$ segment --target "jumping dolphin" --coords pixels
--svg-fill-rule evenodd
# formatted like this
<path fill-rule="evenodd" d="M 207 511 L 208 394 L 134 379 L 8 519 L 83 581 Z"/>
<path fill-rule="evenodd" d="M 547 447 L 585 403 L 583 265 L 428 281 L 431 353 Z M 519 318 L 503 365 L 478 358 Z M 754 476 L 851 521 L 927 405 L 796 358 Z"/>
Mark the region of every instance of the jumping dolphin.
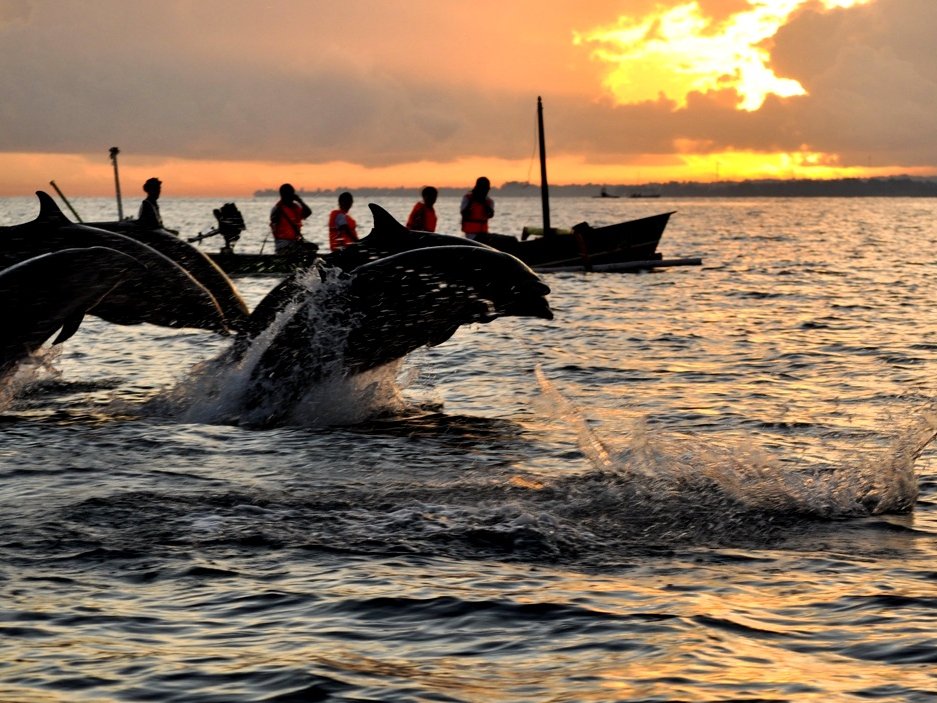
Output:
<path fill-rule="evenodd" d="M 145 274 L 145 267 L 134 258 L 112 249 L 100 247 L 66 249 L 34 257 L 0 271 L 0 382 L 13 372 L 18 363 L 39 349 L 57 330 L 62 330 L 52 344 L 64 342 L 77 331 L 85 313 L 91 311 L 121 282 Z"/>
<path fill-rule="evenodd" d="M 120 284 L 93 310 L 95 315 L 115 324 L 137 324 L 145 322 L 170 327 L 195 327 L 225 333 L 229 327 L 215 297 L 187 271 L 170 259 L 149 246 L 119 234 L 72 223 L 63 214 L 48 194 L 37 190 L 41 212 L 33 222 L 0 228 L 0 269 L 36 256 L 65 249 L 103 246 L 129 255 L 145 266 L 145 270 Z"/>
<path fill-rule="evenodd" d="M 487 245 L 460 236 L 426 232 L 408 229 L 383 208 L 371 202 L 368 206 L 372 213 L 374 224 L 370 233 L 354 244 L 323 256 L 325 261 L 346 271 L 351 271 L 365 263 L 406 251 L 423 248 L 445 246 L 461 246 L 490 249 Z"/>
<path fill-rule="evenodd" d="M 235 330 L 241 329 L 249 317 L 249 310 L 231 280 L 224 271 L 203 252 L 179 237 L 163 229 L 152 230 L 138 227 L 133 220 L 118 222 L 87 223 L 87 226 L 103 229 L 123 235 L 149 246 L 178 264 L 202 285 L 213 295 L 222 311 L 229 326 Z"/>
<path fill-rule="evenodd" d="M 319 272 L 332 284 L 309 290 L 298 273 L 275 288 L 253 313 L 254 331 L 241 336 L 225 356 L 225 363 L 240 362 L 264 329 L 275 333 L 265 332 L 264 348 L 252 370 L 245 405 L 249 410 L 264 406 L 262 423 L 276 422 L 307 389 L 330 374 L 354 375 L 391 362 L 424 345 L 437 345 L 449 339 L 461 325 L 475 322 L 486 323 L 503 316 L 526 316 L 552 319 L 553 314 L 546 299 L 549 289 L 528 266 L 514 257 L 485 247 L 443 246 L 408 251 L 365 264 L 346 275 L 323 265 Z M 343 339 L 324 345 L 319 338 L 324 318 L 331 328 L 344 330 Z M 272 407 L 264 407 L 272 384 L 278 387 L 277 402 Z M 317 306 L 325 313 L 314 314 Z"/>

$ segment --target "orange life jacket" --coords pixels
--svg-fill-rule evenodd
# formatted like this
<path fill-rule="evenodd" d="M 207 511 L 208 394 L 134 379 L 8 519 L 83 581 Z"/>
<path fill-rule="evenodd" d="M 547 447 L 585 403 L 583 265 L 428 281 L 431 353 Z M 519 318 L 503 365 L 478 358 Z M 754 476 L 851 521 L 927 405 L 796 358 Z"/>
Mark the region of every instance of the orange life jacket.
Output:
<path fill-rule="evenodd" d="M 342 248 L 358 241 L 356 226 L 356 222 L 348 213 L 344 213 L 341 209 L 336 209 L 331 212 L 329 218 L 329 239 L 330 247 L 332 251 Z M 337 222 L 338 216 L 343 214 L 348 227 L 348 232 L 340 231 Z"/>
<path fill-rule="evenodd" d="M 462 211 L 462 224 L 461 228 L 464 233 L 468 234 L 487 233 L 488 229 L 489 210 L 493 209 L 493 203 L 489 197 L 483 204 L 471 198 L 471 192 L 467 194 L 468 202 L 466 209 Z"/>
<path fill-rule="evenodd" d="M 279 212 L 279 216 L 273 226 L 273 235 L 275 239 L 292 240 L 297 240 L 301 238 L 302 218 L 302 206 L 297 203 L 283 203 L 281 200 L 275 207 Z"/>
<path fill-rule="evenodd" d="M 421 201 L 415 204 L 406 223 L 408 229 L 431 232 L 435 232 L 437 224 L 437 217 L 433 208 L 427 207 L 425 203 Z"/>

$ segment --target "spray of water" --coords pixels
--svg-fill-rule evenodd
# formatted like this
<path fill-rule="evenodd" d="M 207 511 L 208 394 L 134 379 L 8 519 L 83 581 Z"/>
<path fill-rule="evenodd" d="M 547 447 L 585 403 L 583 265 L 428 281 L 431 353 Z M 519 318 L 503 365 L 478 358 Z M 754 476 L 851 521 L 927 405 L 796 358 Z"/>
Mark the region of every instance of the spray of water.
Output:
<path fill-rule="evenodd" d="M 355 423 L 374 415 L 395 412 L 404 405 L 396 379 L 399 361 L 351 377 L 343 373 L 343 355 L 348 333 L 348 319 L 334 313 L 327 300 L 341 294 L 346 282 L 335 277 L 321 278 L 311 271 L 303 281 L 303 293 L 283 308 L 270 325 L 253 339 L 243 353 L 235 355 L 228 351 L 195 367 L 181 383 L 160 398 L 160 412 L 170 412 L 177 421 L 197 423 L 235 423 L 247 426 L 286 425 L 317 426 Z M 295 365 L 288 375 L 267 378 L 257 372 L 265 353 L 287 324 L 295 323 L 296 316 L 305 316 L 301 321 L 310 332 L 304 348 L 298 351 Z"/>
<path fill-rule="evenodd" d="M 875 452 L 864 451 L 834 467 L 795 466 L 754 445 L 718 447 L 698 436 L 649 431 L 645 420 L 635 421 L 625 434 L 624 446 L 614 447 L 595 430 L 581 413 L 538 368 L 536 374 L 542 391 L 559 420 L 576 431 L 579 446 L 596 471 L 590 476 L 567 483 L 581 491 L 586 484 L 602 483 L 603 500 L 621 500 L 624 506 L 662 511 L 694 505 L 698 511 L 721 515 L 749 513 L 808 516 L 826 519 L 911 511 L 918 495 L 915 460 L 937 434 L 937 412 L 932 408 L 920 411 L 909 425 L 894 435 L 890 446 Z"/>
<path fill-rule="evenodd" d="M 40 381 L 50 377 L 57 378 L 62 376 L 55 365 L 55 361 L 61 354 L 61 346 L 41 348 L 20 362 L 12 374 L 4 378 L 0 384 L 0 413 L 5 412 L 13 403 L 16 399 L 26 393 L 30 387 Z"/>

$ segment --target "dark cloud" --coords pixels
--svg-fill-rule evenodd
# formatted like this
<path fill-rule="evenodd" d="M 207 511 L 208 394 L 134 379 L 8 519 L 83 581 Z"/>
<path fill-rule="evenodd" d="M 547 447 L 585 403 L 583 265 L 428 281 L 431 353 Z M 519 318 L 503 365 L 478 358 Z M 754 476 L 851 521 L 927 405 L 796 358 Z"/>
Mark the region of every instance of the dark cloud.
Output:
<path fill-rule="evenodd" d="M 68 3 L 0 1 L 0 152 L 94 153 L 115 142 L 130 153 L 193 158 L 321 162 L 344 160 L 372 167 L 424 160 L 446 161 L 470 155 L 525 159 L 530 155 L 534 128 L 533 101 L 538 91 L 546 95 L 551 154 L 578 153 L 595 162 L 625 162 L 639 154 L 670 154 L 677 140 L 691 140 L 703 149 L 808 150 L 839 153 L 846 164 L 911 166 L 937 164 L 937 136 L 932 117 L 937 101 L 937 56 L 932 49 L 932 28 L 937 25 L 937 3 L 932 0 L 879 0 L 867 6 L 831 12 L 803 11 L 775 37 L 771 46 L 776 74 L 799 80 L 810 95 L 784 100 L 771 97 L 757 113 L 738 112 L 734 94 L 693 95 L 680 111 L 666 101 L 623 107 L 584 96 L 600 94 L 596 76 L 583 74 L 579 93 L 558 86 L 564 62 L 584 71 L 586 49 L 569 46 L 570 31 L 547 34 L 567 59 L 544 53 L 541 68 L 523 45 L 513 47 L 491 37 L 473 44 L 472 35 L 419 25 L 423 7 L 442 23 L 439 4 L 408 4 L 403 16 L 407 28 L 381 32 L 391 10 L 372 18 L 374 4 L 350 2 L 344 26 L 333 3 L 179 3 L 141 4 L 120 2 Z M 524 90 L 497 75 L 520 69 L 526 71 Z M 741 0 L 709 3 L 734 12 Z M 608 22 L 614 20 L 620 4 L 608 1 Z M 598 18 L 601 3 L 589 2 L 590 17 Z M 290 10 L 305 9 L 293 27 Z"/>
<path fill-rule="evenodd" d="M 774 55 L 778 69 L 800 81 L 810 95 L 790 103 L 791 126 L 813 150 L 840 154 L 844 165 L 877 165 L 928 166 L 937 164 L 937 127 L 932 117 L 937 103 L 937 56 L 933 51 L 933 27 L 937 26 L 937 4 L 931 0 L 879 0 L 867 6 L 824 14 L 812 12 L 802 14 L 778 34 Z"/>

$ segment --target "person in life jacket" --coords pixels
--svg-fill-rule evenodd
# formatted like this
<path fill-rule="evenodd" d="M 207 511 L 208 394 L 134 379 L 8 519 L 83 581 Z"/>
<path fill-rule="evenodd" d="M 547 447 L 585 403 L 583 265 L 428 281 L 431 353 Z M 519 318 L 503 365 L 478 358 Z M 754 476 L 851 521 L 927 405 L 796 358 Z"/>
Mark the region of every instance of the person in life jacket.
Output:
<path fill-rule="evenodd" d="M 293 254 L 300 253 L 306 248 L 316 246 L 305 242 L 301 233 L 303 221 L 311 215 L 311 210 L 296 192 L 294 187 L 288 183 L 283 183 L 279 189 L 280 199 L 271 210 L 270 219 L 270 226 L 273 234 L 276 254 Z"/>
<path fill-rule="evenodd" d="M 354 219 L 348 214 L 354 202 L 352 194 L 348 192 L 342 192 L 338 198 L 339 209 L 330 212 L 328 224 L 330 249 L 334 251 L 345 247 L 359 240 Z"/>
<path fill-rule="evenodd" d="M 437 218 L 434 208 L 438 195 L 438 191 L 435 187 L 427 186 L 422 189 L 422 200 L 417 202 L 413 207 L 406 223 L 407 228 L 413 230 L 431 232 L 436 232 Z"/>
<path fill-rule="evenodd" d="M 164 229 L 158 202 L 161 192 L 161 182 L 158 178 L 152 177 L 147 180 L 143 185 L 143 189 L 147 196 L 142 202 L 138 214 L 136 222 L 137 226 L 144 229 Z"/>
<path fill-rule="evenodd" d="M 488 233 L 488 220 L 494 216 L 494 201 L 487 195 L 490 191 L 490 182 L 488 178 L 483 176 L 478 178 L 473 189 L 463 196 L 460 207 L 462 222 L 461 228 L 467 238 L 474 239 L 476 234 Z"/>

